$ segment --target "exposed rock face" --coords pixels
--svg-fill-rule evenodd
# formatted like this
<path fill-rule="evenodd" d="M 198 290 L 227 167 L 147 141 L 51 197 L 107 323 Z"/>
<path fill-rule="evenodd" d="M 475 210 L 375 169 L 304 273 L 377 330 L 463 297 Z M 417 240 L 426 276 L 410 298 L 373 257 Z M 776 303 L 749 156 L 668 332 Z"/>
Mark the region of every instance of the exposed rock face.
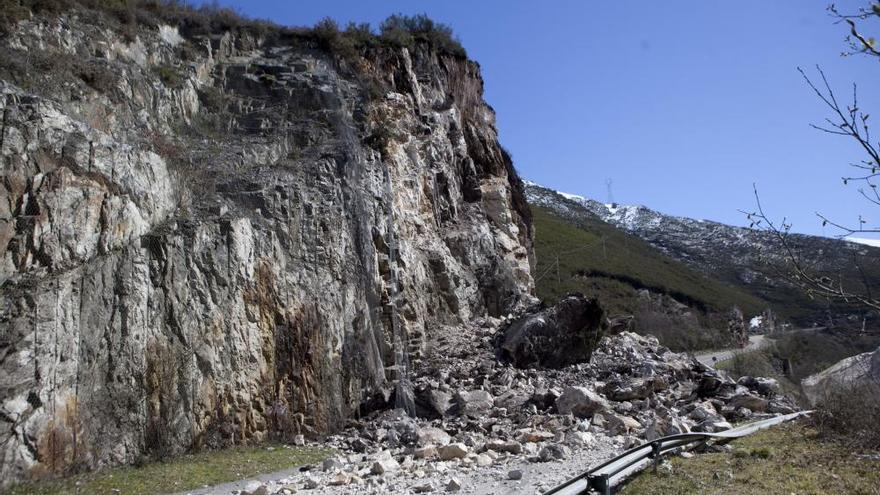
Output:
<path fill-rule="evenodd" d="M 827 400 L 834 400 L 837 394 L 846 393 L 873 394 L 880 402 L 880 348 L 872 352 L 864 353 L 844 359 L 829 368 L 802 380 L 802 388 L 804 393 L 811 405 L 815 406 Z"/>
<path fill-rule="evenodd" d="M 777 322 L 775 313 L 769 308 L 763 311 L 761 315 L 751 318 L 749 322 L 749 331 L 773 335 L 777 330 Z"/>
<path fill-rule="evenodd" d="M 734 306 L 728 314 L 728 330 L 734 342 L 740 347 L 744 347 L 748 345 L 748 329 L 745 324 L 742 311 L 738 308 Z"/>
<path fill-rule="evenodd" d="M 96 70 L 103 76 L 56 81 L 66 73 L 36 72 L 30 85 L 39 95 L 0 79 L 0 158 L 5 179 L 0 184 L 0 397 L 0 478 L 3 482 L 81 467 L 128 463 L 148 454 L 167 455 L 192 448 L 337 429 L 369 392 L 399 377 L 437 329 L 479 316 L 504 314 L 531 300 L 531 229 L 519 179 L 497 141 L 493 112 L 483 101 L 478 65 L 427 49 L 376 49 L 354 63 L 340 61 L 302 40 L 270 41 L 230 34 L 183 40 L 174 28 L 140 28 L 132 43 L 85 17 L 66 16 L 26 20 L 1 41 L 4 54 L 59 61 Z M 175 71 L 180 81 L 168 82 L 167 71 Z"/>
<path fill-rule="evenodd" d="M 587 361 L 602 337 L 604 320 L 603 311 L 595 299 L 588 299 L 580 294 L 572 294 L 565 297 L 554 306 L 539 312 L 529 314 L 514 322 L 507 328 L 499 341 L 499 353 L 501 358 L 521 368 L 538 366 L 552 368 L 556 368 Z"/>

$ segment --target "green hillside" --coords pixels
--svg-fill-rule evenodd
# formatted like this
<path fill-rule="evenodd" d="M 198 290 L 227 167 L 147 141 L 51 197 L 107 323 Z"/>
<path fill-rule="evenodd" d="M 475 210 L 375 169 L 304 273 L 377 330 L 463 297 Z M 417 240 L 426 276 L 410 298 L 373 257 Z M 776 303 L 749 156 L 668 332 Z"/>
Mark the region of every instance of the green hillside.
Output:
<path fill-rule="evenodd" d="M 656 292 L 664 292 L 682 302 L 705 310 L 726 311 L 736 304 L 747 314 L 758 313 L 767 306 L 761 300 L 739 289 L 708 278 L 695 270 L 665 255 L 645 242 L 599 220 L 580 220 L 576 223 L 558 216 L 546 209 L 533 206 L 537 267 L 536 272 L 541 279 L 536 286 L 541 299 L 554 299 L 569 291 L 583 290 L 587 283 L 597 283 L 620 288 L 612 293 L 600 295 L 606 299 L 609 307 L 621 309 L 632 308 L 626 298 L 619 298 L 617 292 L 628 294 L 632 289 L 646 288 Z M 555 266 L 558 257 L 559 263 L 558 277 Z"/>
<path fill-rule="evenodd" d="M 684 264 L 669 257 L 645 242 L 598 219 L 580 218 L 576 220 L 564 218 L 547 209 L 532 205 L 535 233 L 535 248 L 537 263 L 535 274 L 538 297 L 550 304 L 567 292 L 578 291 L 598 297 L 610 314 L 636 314 L 636 331 L 656 334 L 666 346 L 681 349 L 693 349 L 723 344 L 726 321 L 723 315 L 735 305 L 741 308 L 746 315 L 757 314 L 767 306 L 761 300 L 737 288 L 709 278 Z M 652 292 L 666 294 L 694 309 L 699 316 L 700 328 L 683 328 L 670 322 L 661 325 L 645 315 L 644 300 L 638 296 L 638 289 L 647 289 Z"/>

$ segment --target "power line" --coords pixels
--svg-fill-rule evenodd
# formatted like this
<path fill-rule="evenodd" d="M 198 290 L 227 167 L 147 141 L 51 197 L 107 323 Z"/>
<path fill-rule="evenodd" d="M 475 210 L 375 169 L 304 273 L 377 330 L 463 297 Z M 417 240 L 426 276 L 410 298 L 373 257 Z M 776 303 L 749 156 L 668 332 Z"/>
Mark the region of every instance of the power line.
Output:
<path fill-rule="evenodd" d="M 562 280 L 560 278 L 559 269 L 560 265 L 559 260 L 561 256 L 567 256 L 584 250 L 594 245 L 597 240 L 566 252 L 557 252 L 553 255 L 555 258 L 554 262 L 549 265 L 535 280 L 535 284 L 555 270 L 558 281 Z"/>

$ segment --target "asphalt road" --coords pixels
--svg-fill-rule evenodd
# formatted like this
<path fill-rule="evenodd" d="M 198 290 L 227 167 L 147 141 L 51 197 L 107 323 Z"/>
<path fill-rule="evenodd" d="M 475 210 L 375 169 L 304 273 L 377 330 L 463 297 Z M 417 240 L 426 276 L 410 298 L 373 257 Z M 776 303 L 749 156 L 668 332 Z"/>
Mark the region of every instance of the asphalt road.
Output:
<path fill-rule="evenodd" d="M 769 343 L 764 335 L 753 335 L 749 337 L 749 342 L 747 346 L 743 348 L 728 349 L 695 354 L 695 358 L 702 363 L 710 367 L 714 367 L 718 362 L 724 361 L 733 358 L 736 353 L 758 350 L 766 347 Z"/>

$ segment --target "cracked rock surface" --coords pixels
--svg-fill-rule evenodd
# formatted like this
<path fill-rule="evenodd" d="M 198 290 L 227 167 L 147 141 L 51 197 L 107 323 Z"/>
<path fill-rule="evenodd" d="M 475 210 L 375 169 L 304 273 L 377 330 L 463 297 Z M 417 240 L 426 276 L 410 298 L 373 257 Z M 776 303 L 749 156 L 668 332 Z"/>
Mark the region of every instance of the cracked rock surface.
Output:
<path fill-rule="evenodd" d="M 500 316 L 532 302 L 531 227 L 520 180 L 497 140 L 493 110 L 482 101 L 482 81 L 477 64 L 426 47 L 369 50 L 354 62 L 336 58 L 295 33 L 262 37 L 239 31 L 189 36 L 173 27 L 141 25 L 125 39 L 105 16 L 75 10 L 22 20 L 0 42 L 0 168 L 0 438 L 0 479 L 4 486 L 12 481 L 178 454 L 191 449 L 306 436 L 312 438 L 340 429 L 366 399 L 400 377 L 444 327 L 489 315 Z"/>

